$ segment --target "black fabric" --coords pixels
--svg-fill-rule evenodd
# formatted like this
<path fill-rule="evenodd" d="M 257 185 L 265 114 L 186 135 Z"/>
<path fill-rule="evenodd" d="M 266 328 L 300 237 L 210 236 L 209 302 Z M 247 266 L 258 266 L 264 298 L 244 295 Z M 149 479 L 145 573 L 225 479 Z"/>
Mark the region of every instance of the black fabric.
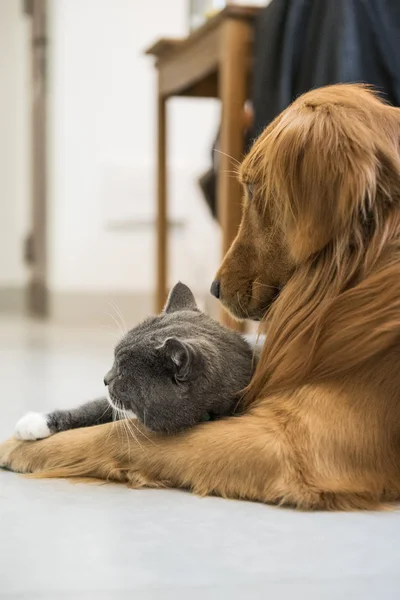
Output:
<path fill-rule="evenodd" d="M 250 134 L 248 147 L 267 125 L 298 96 L 311 89 L 335 83 L 364 82 L 374 85 L 389 103 L 400 107 L 400 0 L 273 0 L 270 4 L 261 11 L 256 20 L 252 99 L 254 112 L 254 123 Z M 199 181 L 214 218 L 216 215 L 216 192 L 217 166 L 214 153 L 213 168 Z"/>
<path fill-rule="evenodd" d="M 220 133 L 218 129 L 217 135 L 212 147 L 211 156 L 211 161 L 212 167 L 199 177 L 198 182 L 200 189 L 214 219 L 218 219 L 217 200 L 218 171 L 219 157 L 219 137 Z M 245 136 L 245 146 L 248 150 L 252 143 L 251 133 L 246 131 Z"/>
<path fill-rule="evenodd" d="M 375 85 L 390 103 L 400 106 L 400 0 L 274 0 L 259 13 L 256 21 L 253 81 L 253 101 L 255 117 L 252 134 L 253 138 L 257 137 L 268 123 L 284 109 L 299 95 L 311 89 L 334 83 L 363 82 Z"/>
<path fill-rule="evenodd" d="M 220 132 L 219 129 L 211 149 L 211 168 L 204 173 L 198 180 L 198 183 L 208 206 L 214 219 L 218 219 L 217 210 L 217 187 L 218 161 L 219 138 Z"/>

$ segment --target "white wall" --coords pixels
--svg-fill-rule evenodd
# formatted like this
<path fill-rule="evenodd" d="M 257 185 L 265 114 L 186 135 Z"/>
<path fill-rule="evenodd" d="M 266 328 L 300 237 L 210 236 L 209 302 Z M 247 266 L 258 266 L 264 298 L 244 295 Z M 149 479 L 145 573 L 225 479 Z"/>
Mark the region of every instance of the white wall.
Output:
<path fill-rule="evenodd" d="M 28 22 L 21 9 L 22 3 L 15 0 L 0 0 L 0 7 L 0 287 L 5 288 L 22 287 L 27 280 L 27 272 L 23 262 L 23 241 L 28 229 L 28 217 L 30 177 L 29 168 L 29 107 L 27 100 L 30 82 L 29 75 Z"/>
<path fill-rule="evenodd" d="M 187 0 L 53 0 L 50 4 L 50 109 L 49 171 L 50 231 L 49 248 L 51 289 L 57 292 L 151 291 L 154 287 L 155 243 L 154 223 L 155 207 L 156 78 L 152 59 L 143 55 L 143 50 L 160 36 L 184 36 L 187 31 Z M 200 291 L 207 289 L 220 256 L 219 230 L 211 219 L 194 180 L 209 163 L 210 146 L 218 124 L 219 106 L 214 101 L 175 99 L 169 107 L 170 163 L 170 195 L 172 216 L 185 222 L 184 228 L 173 235 L 170 281 L 182 279 Z M 125 231 L 113 229 L 117 222 L 128 227 Z"/>

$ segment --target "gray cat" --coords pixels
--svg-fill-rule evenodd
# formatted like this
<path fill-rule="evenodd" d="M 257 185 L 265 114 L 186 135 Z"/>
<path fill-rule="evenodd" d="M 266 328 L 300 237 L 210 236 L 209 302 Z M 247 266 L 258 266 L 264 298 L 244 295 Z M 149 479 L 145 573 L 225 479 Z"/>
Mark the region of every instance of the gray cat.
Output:
<path fill-rule="evenodd" d="M 241 393 L 250 381 L 256 362 L 254 351 L 246 340 L 239 334 L 224 327 L 198 309 L 192 292 L 186 285 L 179 283 L 172 289 L 163 312 L 159 315 L 149 318 L 126 334 L 115 348 L 114 364 L 104 379 L 110 397 L 91 401 L 75 409 L 55 411 L 48 414 L 28 413 L 17 423 L 15 434 L 19 439 L 40 439 L 64 430 L 109 422 L 116 416 L 122 418 L 135 416 L 151 431 L 172 434 L 193 426 L 204 420 L 219 418 L 232 414 L 240 401 Z"/>

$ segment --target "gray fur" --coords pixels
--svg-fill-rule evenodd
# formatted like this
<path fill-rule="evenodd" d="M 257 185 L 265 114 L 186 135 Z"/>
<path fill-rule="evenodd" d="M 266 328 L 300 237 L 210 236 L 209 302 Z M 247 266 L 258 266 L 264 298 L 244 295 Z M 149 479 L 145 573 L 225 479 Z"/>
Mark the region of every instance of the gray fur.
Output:
<path fill-rule="evenodd" d="M 113 409 L 107 398 L 100 398 L 86 403 L 74 409 L 68 410 L 57 410 L 46 415 L 47 425 L 52 433 L 88 426 L 106 423 L 113 420 Z"/>
<path fill-rule="evenodd" d="M 119 409 L 132 411 L 148 429 L 156 432 L 175 433 L 195 425 L 207 417 L 218 418 L 232 414 L 240 400 L 241 392 L 249 383 L 255 364 L 253 351 L 247 341 L 239 334 L 224 327 L 198 309 L 190 288 L 179 282 L 172 289 L 163 313 L 149 318 L 126 334 L 115 348 L 114 364 L 104 378 L 112 404 Z M 112 417 L 112 411 L 106 399 L 99 399 L 70 411 L 57 411 L 47 416 L 48 425 L 52 432 L 110 421 Z"/>

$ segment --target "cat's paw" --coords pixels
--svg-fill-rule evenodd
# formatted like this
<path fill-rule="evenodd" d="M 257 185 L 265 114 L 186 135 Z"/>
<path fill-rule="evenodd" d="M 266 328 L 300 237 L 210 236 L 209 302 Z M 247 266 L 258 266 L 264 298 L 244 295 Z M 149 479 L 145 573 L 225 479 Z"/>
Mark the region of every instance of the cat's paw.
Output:
<path fill-rule="evenodd" d="M 20 419 L 16 424 L 14 433 L 16 438 L 20 440 L 33 440 L 42 439 L 50 436 L 52 433 L 48 426 L 46 415 L 38 413 L 29 412 Z"/>

